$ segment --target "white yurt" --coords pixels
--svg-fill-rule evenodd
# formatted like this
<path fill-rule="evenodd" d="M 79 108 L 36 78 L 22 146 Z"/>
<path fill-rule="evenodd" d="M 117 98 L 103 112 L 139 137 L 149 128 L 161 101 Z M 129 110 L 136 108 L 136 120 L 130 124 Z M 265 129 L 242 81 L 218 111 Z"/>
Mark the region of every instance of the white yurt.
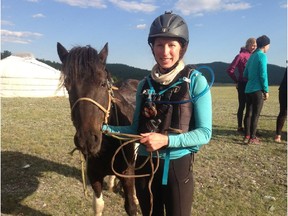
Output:
<path fill-rule="evenodd" d="M 1 97 L 45 97 L 66 96 L 67 94 L 64 88 L 59 89 L 59 83 L 60 71 L 55 69 L 52 67 L 37 60 L 30 54 L 12 55 L 1 60 L 0 63 L 0 72 L 1 78 L 0 83 L 1 93 Z"/>

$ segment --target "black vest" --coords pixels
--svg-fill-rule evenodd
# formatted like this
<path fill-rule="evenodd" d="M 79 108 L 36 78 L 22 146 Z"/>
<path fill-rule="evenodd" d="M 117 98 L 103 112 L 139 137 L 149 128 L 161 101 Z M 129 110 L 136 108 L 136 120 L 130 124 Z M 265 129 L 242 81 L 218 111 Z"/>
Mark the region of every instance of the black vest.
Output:
<path fill-rule="evenodd" d="M 193 106 L 192 102 L 180 103 L 176 103 L 179 102 L 189 100 L 191 99 L 189 92 L 190 91 L 188 82 L 184 81 L 171 88 L 159 96 L 159 92 L 165 90 L 177 82 L 181 78 L 185 77 L 189 78 L 193 70 L 192 65 L 187 65 L 174 79 L 169 85 L 162 85 L 154 81 L 151 77 L 147 77 L 142 89 L 142 99 L 140 112 L 138 132 L 140 133 L 151 132 L 156 132 L 164 134 L 169 132 L 172 133 L 179 133 L 186 132 L 190 130 L 194 127 L 194 118 L 192 118 L 193 112 Z M 150 79 L 150 82 L 155 90 L 155 94 L 153 94 L 151 100 L 149 100 L 147 91 L 151 88 L 150 87 L 147 79 Z M 156 115 L 152 116 L 147 115 L 147 108 L 149 114 L 149 107 L 154 111 Z"/>

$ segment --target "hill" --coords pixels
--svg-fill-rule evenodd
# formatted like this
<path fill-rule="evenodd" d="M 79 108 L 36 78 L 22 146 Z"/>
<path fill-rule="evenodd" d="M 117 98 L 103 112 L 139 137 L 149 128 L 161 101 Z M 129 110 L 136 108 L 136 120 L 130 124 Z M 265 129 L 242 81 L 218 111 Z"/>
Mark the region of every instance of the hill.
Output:
<path fill-rule="evenodd" d="M 224 83 L 226 84 L 233 83 L 233 82 L 226 72 L 227 69 L 229 65 L 228 63 L 220 62 L 214 62 L 212 63 L 198 64 L 198 66 L 203 65 L 209 66 L 210 67 L 214 70 L 215 76 L 215 83 Z M 268 75 L 269 85 L 280 85 L 281 82 L 283 78 L 285 72 L 285 68 L 276 65 L 268 64 Z"/>
<path fill-rule="evenodd" d="M 143 69 L 137 68 L 122 64 L 107 64 L 107 69 L 113 76 L 117 78 L 117 80 L 135 79 L 140 80 L 142 79 L 150 73 L 150 71 Z"/>
<path fill-rule="evenodd" d="M 107 67 L 110 72 L 114 76 L 118 79 L 123 80 L 130 78 L 131 79 L 135 79 L 140 80 L 145 76 L 149 74 L 150 72 L 149 70 L 141 69 L 122 64 L 108 64 Z M 228 63 L 220 62 L 214 62 L 210 63 L 202 63 L 195 65 L 196 67 L 204 65 L 209 67 L 213 69 L 215 77 L 215 83 L 232 84 L 233 82 L 229 76 L 227 75 L 226 70 L 227 69 L 229 65 Z M 281 82 L 284 75 L 285 69 L 284 67 L 276 66 L 277 65 L 268 64 L 268 73 L 269 85 L 280 85 Z M 205 75 L 208 71 L 202 70 L 200 71 L 204 73 Z M 209 75 L 207 75 L 207 79 L 210 80 Z"/>
<path fill-rule="evenodd" d="M 140 80 L 151 72 L 148 70 L 137 68 L 123 64 L 118 64 L 108 63 L 107 66 L 108 71 L 114 76 L 116 80 L 135 79 Z M 229 84 L 233 83 L 232 79 L 227 75 L 226 70 L 230 64 L 222 62 L 213 62 L 211 63 L 201 63 L 194 65 L 197 66 L 205 65 L 213 69 L 215 77 L 215 83 Z M 269 85 L 280 85 L 284 75 L 285 71 L 285 67 L 281 67 L 276 65 L 268 64 L 268 73 Z M 61 68 L 61 64 L 57 62 L 41 59 L 36 59 L 58 70 Z M 1 54 L 2 59 L 10 55 L 10 51 L 5 56 Z M 206 74 L 208 71 L 201 70 L 202 73 Z M 207 75 L 207 79 L 210 80 L 208 73 Z"/>

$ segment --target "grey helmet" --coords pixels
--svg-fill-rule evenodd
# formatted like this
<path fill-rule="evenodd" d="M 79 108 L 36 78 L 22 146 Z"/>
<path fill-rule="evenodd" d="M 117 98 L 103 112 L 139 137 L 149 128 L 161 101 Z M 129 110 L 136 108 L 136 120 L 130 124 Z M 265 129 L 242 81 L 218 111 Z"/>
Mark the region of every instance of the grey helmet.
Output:
<path fill-rule="evenodd" d="M 167 37 L 180 38 L 181 41 L 183 45 L 187 45 L 189 41 L 189 36 L 188 27 L 186 23 L 183 18 L 178 15 L 174 14 L 171 13 L 173 12 L 165 12 L 165 13 L 156 18 L 151 25 L 149 34 L 148 39 L 148 44 L 151 45 L 154 41 L 155 38 L 160 37 Z"/>

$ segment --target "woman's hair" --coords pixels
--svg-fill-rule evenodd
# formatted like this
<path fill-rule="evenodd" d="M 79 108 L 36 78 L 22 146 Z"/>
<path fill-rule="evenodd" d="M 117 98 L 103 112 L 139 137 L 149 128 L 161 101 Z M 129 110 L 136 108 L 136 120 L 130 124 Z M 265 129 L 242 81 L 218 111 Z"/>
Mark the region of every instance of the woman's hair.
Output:
<path fill-rule="evenodd" d="M 188 43 L 188 42 L 181 38 L 174 37 L 176 38 L 171 37 L 171 39 L 177 40 L 180 44 L 182 48 L 183 48 L 187 47 Z M 155 38 L 151 38 L 150 43 L 150 47 L 152 45 L 153 48 L 156 38 L 155 36 Z"/>
<path fill-rule="evenodd" d="M 250 45 L 255 44 L 256 44 L 256 39 L 254 38 L 249 38 L 246 42 L 245 48 L 246 47 L 247 49 Z"/>

